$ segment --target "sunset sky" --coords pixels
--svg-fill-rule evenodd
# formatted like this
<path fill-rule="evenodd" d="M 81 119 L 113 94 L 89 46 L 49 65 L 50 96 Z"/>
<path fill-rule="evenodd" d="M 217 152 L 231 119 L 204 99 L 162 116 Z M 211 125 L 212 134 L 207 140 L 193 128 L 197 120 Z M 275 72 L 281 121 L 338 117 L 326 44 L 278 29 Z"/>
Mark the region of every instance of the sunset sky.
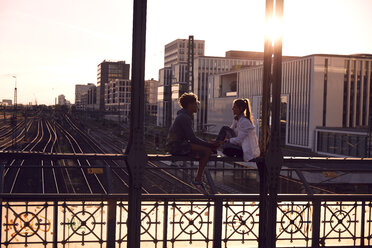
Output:
<path fill-rule="evenodd" d="M 54 104 L 54 98 L 62 93 L 69 100 L 74 103 L 74 84 L 96 83 L 97 65 L 104 60 L 124 60 L 131 64 L 132 40 L 132 17 L 133 1 L 123 0 L 0 0 L 0 99 L 13 99 L 15 76 L 17 77 L 18 95 L 18 102 L 26 104 L 30 102 L 41 104 Z M 205 40 L 205 56 L 222 56 L 229 50 L 263 51 L 265 0 L 189 0 L 185 1 L 175 0 L 148 0 L 146 66 L 146 79 L 158 79 L 158 70 L 163 67 L 164 45 L 178 38 L 185 39 L 191 34 L 196 39 Z M 372 0 L 284 0 L 283 55 L 307 55 L 317 53 L 339 54 L 372 53 L 372 34 L 371 30 L 372 18 Z"/>

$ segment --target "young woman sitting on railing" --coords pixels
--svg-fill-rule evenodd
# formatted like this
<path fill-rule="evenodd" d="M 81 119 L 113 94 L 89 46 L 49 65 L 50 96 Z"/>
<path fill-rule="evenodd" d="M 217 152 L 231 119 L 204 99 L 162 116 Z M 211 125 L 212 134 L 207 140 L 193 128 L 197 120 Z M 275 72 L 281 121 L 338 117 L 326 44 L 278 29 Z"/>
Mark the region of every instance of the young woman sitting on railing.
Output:
<path fill-rule="evenodd" d="M 259 146 L 252 115 L 250 103 L 248 99 L 235 99 L 233 103 L 232 109 L 234 117 L 231 127 L 226 126 L 222 127 L 217 137 L 216 141 L 222 144 L 223 153 L 228 156 L 234 156 L 243 157 L 244 161 L 249 161 L 259 156 L 260 154 Z"/>

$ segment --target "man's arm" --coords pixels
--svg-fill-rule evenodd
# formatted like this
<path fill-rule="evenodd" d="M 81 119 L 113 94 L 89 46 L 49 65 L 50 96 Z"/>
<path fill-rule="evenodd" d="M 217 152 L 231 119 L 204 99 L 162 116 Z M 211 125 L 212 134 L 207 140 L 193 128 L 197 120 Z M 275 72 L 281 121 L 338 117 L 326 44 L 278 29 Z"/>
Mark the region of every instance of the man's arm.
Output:
<path fill-rule="evenodd" d="M 190 118 L 182 118 L 182 121 L 180 118 L 179 122 L 180 121 L 181 128 L 184 132 L 186 139 L 187 139 L 192 143 L 201 145 L 213 148 L 213 144 L 207 142 L 195 136 L 195 134 L 193 130 L 192 129 L 192 122 Z"/>

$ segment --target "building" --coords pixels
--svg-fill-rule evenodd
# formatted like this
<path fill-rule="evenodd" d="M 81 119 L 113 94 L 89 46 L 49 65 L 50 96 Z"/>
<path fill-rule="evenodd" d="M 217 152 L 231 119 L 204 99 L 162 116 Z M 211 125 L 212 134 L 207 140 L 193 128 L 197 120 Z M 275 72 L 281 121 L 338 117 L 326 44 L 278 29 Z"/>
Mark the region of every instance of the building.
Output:
<path fill-rule="evenodd" d="M 188 46 L 189 39 L 177 39 L 165 45 L 164 56 L 164 67 L 170 67 L 171 65 L 184 62 L 185 63 L 187 62 L 189 50 L 189 44 Z M 194 57 L 203 56 L 204 56 L 205 42 L 204 40 L 194 40 Z"/>
<path fill-rule="evenodd" d="M 157 90 L 158 85 L 158 81 L 157 81 L 152 78 L 153 79 L 147 80 L 144 83 L 145 104 L 146 109 L 145 110 L 145 115 L 154 118 L 156 118 L 157 114 L 157 100 L 158 94 Z"/>
<path fill-rule="evenodd" d="M 177 111 L 179 110 L 178 99 L 183 93 L 188 91 L 193 88 L 200 101 L 200 105 L 195 124 L 196 130 L 205 130 L 208 126 L 207 118 L 208 106 L 208 77 L 213 74 L 225 72 L 251 66 L 259 65 L 263 63 L 263 53 L 252 52 L 230 51 L 226 52 L 226 57 L 218 57 L 204 56 L 205 42 L 202 40 L 194 40 L 194 52 L 193 85 L 190 87 L 189 83 L 191 82 L 188 77 L 189 68 L 187 62 L 188 49 L 188 39 L 178 39 L 165 46 L 164 68 L 159 71 L 158 108 L 158 112 L 157 125 L 162 126 L 170 126 L 171 121 L 175 118 Z"/>
<path fill-rule="evenodd" d="M 129 121 L 130 114 L 131 92 L 131 80 L 123 80 L 118 79 L 111 81 L 107 84 L 106 91 L 105 95 L 107 96 L 105 107 L 105 111 L 110 112 L 117 112 L 119 120 L 125 122 Z M 149 117 L 156 118 L 157 112 L 157 87 L 158 81 L 152 79 L 144 81 L 145 107 L 145 114 Z"/>
<path fill-rule="evenodd" d="M 196 123 L 196 129 L 204 131 L 207 130 L 209 125 L 208 120 L 208 79 L 210 75 L 212 75 L 227 72 L 234 70 L 238 70 L 242 68 L 247 68 L 252 67 L 263 64 L 263 52 L 262 54 L 262 58 L 257 58 L 255 52 L 254 55 L 256 56 L 249 57 L 250 52 L 246 52 L 248 55 L 243 59 L 231 57 L 219 57 L 205 56 L 199 57 L 194 60 L 194 93 L 198 96 L 200 103 L 199 110 L 197 114 Z M 232 82 L 231 88 L 236 87 L 236 83 Z"/>
<path fill-rule="evenodd" d="M 80 84 L 75 85 L 75 105 L 76 109 L 83 110 L 85 110 L 87 103 L 85 100 L 83 104 L 83 95 L 87 94 L 88 90 L 93 87 L 95 87 L 95 85 L 90 83 L 86 85 Z M 85 96 L 84 99 L 86 98 Z"/>
<path fill-rule="evenodd" d="M 105 87 L 108 83 L 117 79 L 129 80 L 129 75 L 130 65 L 125 63 L 125 61 L 116 61 L 118 62 L 104 60 L 104 61 L 97 66 L 97 98 L 96 100 L 99 107 L 99 110 L 103 111 L 105 108 L 105 104 L 107 101 L 107 95 L 104 94 L 108 91 L 106 91 Z"/>
<path fill-rule="evenodd" d="M 11 106 L 12 104 L 12 100 L 10 99 L 3 99 L 2 101 L 2 105 L 7 106 Z"/>
<path fill-rule="evenodd" d="M 316 54 L 283 61 L 282 68 L 281 103 L 281 134 L 283 144 L 308 149 L 322 154 L 358 157 L 365 157 L 370 155 L 371 147 L 370 137 L 372 109 L 372 55 L 367 54 L 345 55 Z M 263 66 L 257 66 L 232 72 L 223 73 L 209 77 L 208 103 L 209 107 L 208 116 L 208 123 L 215 125 L 214 134 L 218 131 L 221 126 L 228 124 L 225 120 L 232 120 L 231 105 L 233 100 L 237 97 L 250 98 L 257 133 L 259 134 L 259 122 L 261 103 Z M 232 88 L 231 85 L 236 81 L 237 86 Z"/>
<path fill-rule="evenodd" d="M 106 91 L 105 95 L 106 95 L 105 111 L 112 112 L 116 112 L 118 117 L 118 121 L 122 121 L 127 122 L 129 119 L 130 114 L 131 92 L 131 81 L 127 79 L 126 80 L 120 79 L 115 79 L 106 84 Z"/>
<path fill-rule="evenodd" d="M 98 110 L 99 108 L 98 104 L 97 103 L 97 88 L 95 85 L 91 87 L 88 90 L 87 108 L 89 110 Z"/>
<path fill-rule="evenodd" d="M 164 68 L 159 70 L 158 90 L 157 117 L 157 126 L 169 127 L 171 125 L 173 113 L 177 111 L 178 107 L 174 99 L 178 98 L 180 94 L 189 90 L 185 90 L 187 80 L 185 79 L 188 72 L 187 61 L 188 63 L 188 55 L 192 56 L 193 51 L 193 57 L 204 56 L 205 42 L 204 40 L 193 40 L 194 44 L 194 50 L 189 50 L 189 39 L 177 39 L 165 45 L 164 52 Z"/>
<path fill-rule="evenodd" d="M 64 95 L 62 94 L 58 96 L 58 105 L 66 105 L 66 99 Z"/>
<path fill-rule="evenodd" d="M 157 125 L 163 127 L 170 127 L 172 119 L 170 118 L 172 117 L 171 112 L 171 91 L 172 73 L 172 69 L 171 67 L 167 67 L 159 70 L 159 77 L 157 94 Z"/>

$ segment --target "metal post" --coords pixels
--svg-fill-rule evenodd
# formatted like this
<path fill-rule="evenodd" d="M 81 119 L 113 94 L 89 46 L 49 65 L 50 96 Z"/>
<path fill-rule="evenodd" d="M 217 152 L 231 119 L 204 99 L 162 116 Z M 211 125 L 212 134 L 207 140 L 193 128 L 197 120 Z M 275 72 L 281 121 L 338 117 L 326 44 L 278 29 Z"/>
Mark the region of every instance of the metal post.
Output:
<path fill-rule="evenodd" d="M 267 214 L 266 216 L 267 208 L 267 189 L 265 161 L 258 161 L 257 164 L 260 179 L 259 192 L 260 190 L 259 203 L 259 237 L 258 239 L 259 247 L 266 247 L 266 224 Z"/>
<path fill-rule="evenodd" d="M 365 232 L 364 234 L 365 228 L 365 217 L 366 213 L 365 208 L 366 204 L 365 203 L 367 202 L 363 201 L 362 203 L 361 216 L 361 230 L 360 228 L 361 232 L 361 247 L 365 247 Z"/>
<path fill-rule="evenodd" d="M 129 185 L 128 218 L 128 240 L 127 247 L 134 248 L 140 247 L 141 210 L 141 198 L 142 182 L 144 170 L 144 166 L 147 162 L 147 156 L 144 149 L 144 80 L 145 66 L 146 24 L 147 0 L 134 0 L 133 13 L 132 68 L 132 84 L 131 105 L 130 136 L 127 149 L 126 150 L 127 158 L 126 162 L 129 172 Z"/>
<path fill-rule="evenodd" d="M 222 227 L 223 207 L 223 200 L 220 198 L 216 198 L 214 202 L 215 205 L 214 210 L 214 229 L 213 238 L 213 248 L 221 248 L 222 236 Z"/>
<path fill-rule="evenodd" d="M 280 146 L 280 104 L 281 82 L 282 60 L 282 41 L 280 36 L 274 43 L 272 47 L 273 41 L 266 33 L 265 40 L 264 60 L 262 104 L 262 124 L 260 138 L 261 155 L 265 157 L 264 166 L 266 168 L 259 171 L 265 175 L 260 175 L 261 180 L 267 181 L 264 186 L 261 182 L 260 194 L 261 198 L 267 198 L 260 205 L 260 214 L 266 215 L 260 221 L 260 225 L 266 225 L 260 228 L 260 247 L 270 248 L 276 246 L 277 188 L 279 175 L 283 162 L 283 158 Z M 274 0 L 266 0 L 266 24 L 274 15 L 273 11 L 274 5 Z M 275 0 L 275 15 L 276 19 L 281 20 L 283 15 L 283 0 Z M 269 136 L 270 96 L 270 91 L 272 91 L 272 119 L 270 137 Z M 268 195 L 265 193 L 268 188 Z M 272 84 L 272 89 L 269 88 Z"/>
<path fill-rule="evenodd" d="M 107 240 L 107 247 L 115 247 L 116 229 L 116 200 L 110 199 L 108 201 L 107 220 L 107 236 L 106 234 Z M 129 227 L 128 229 L 128 234 L 129 232 Z"/>
<path fill-rule="evenodd" d="M 261 120 L 262 124 L 260 132 L 259 140 L 260 146 L 261 156 L 265 158 L 269 136 L 269 128 L 270 106 L 270 90 L 271 81 L 272 47 L 272 42 L 268 35 L 265 32 L 264 55 L 263 74 L 262 97 L 262 111 Z M 267 179 L 266 166 L 265 161 L 257 163 L 260 179 L 260 185 L 259 222 L 260 222 L 259 229 L 259 248 L 266 248 L 266 240 L 268 239 L 266 230 L 267 228 Z M 273 0 L 266 0 L 265 18 L 265 22 L 267 23 L 273 14 Z"/>
<path fill-rule="evenodd" d="M 217 193 L 216 190 L 214 182 L 212 178 L 209 170 L 207 169 L 209 168 L 205 168 L 205 174 L 206 178 L 211 190 L 212 194 L 216 194 Z"/>
<path fill-rule="evenodd" d="M 319 247 L 320 237 L 320 220 L 321 206 L 321 202 L 317 199 L 316 198 L 313 202 L 313 207 L 312 224 L 313 228 L 312 237 L 312 245 L 311 247 L 317 248 Z"/>
<path fill-rule="evenodd" d="M 0 164 L 0 193 L 3 193 L 4 187 L 4 168 L 5 164 Z"/>
<path fill-rule="evenodd" d="M 260 146 L 261 156 L 264 156 L 266 154 L 267 146 L 269 138 L 269 128 L 270 106 L 270 90 L 271 78 L 272 56 L 272 40 L 265 33 L 264 54 L 263 74 L 262 97 L 262 114 L 261 118 L 262 124 L 260 132 Z M 273 14 L 273 0 L 266 0 L 266 7 L 265 22 L 268 23 Z"/>
<path fill-rule="evenodd" d="M 187 69 L 187 75 L 186 79 L 188 84 L 187 87 L 188 87 L 188 91 L 194 92 L 194 39 L 193 35 L 191 35 L 189 36 L 188 45 L 188 50 Z"/>
<path fill-rule="evenodd" d="M 165 121 L 165 125 L 167 129 L 169 129 L 172 123 L 172 73 L 170 73 L 169 75 L 168 70 L 164 69 L 164 93 Z"/>
<path fill-rule="evenodd" d="M 168 225 L 168 200 L 165 200 L 164 203 L 164 208 L 163 225 L 163 248 L 167 248 L 167 241 Z"/>
<path fill-rule="evenodd" d="M 278 180 L 283 161 L 283 157 L 280 145 L 280 106 L 282 64 L 282 43 L 281 36 L 275 40 L 273 51 L 274 58 L 273 65 L 272 92 L 272 114 L 271 135 L 269 144 L 265 159 L 269 179 L 268 182 L 269 195 L 267 205 L 268 203 L 267 228 L 267 232 L 268 240 L 267 247 L 276 247 L 276 229 L 277 207 L 277 190 Z M 275 0 L 275 16 L 277 20 L 281 20 L 283 15 L 283 0 Z"/>
<path fill-rule="evenodd" d="M 58 246 L 58 202 L 56 201 L 54 202 L 53 213 L 53 248 L 57 248 Z"/>

